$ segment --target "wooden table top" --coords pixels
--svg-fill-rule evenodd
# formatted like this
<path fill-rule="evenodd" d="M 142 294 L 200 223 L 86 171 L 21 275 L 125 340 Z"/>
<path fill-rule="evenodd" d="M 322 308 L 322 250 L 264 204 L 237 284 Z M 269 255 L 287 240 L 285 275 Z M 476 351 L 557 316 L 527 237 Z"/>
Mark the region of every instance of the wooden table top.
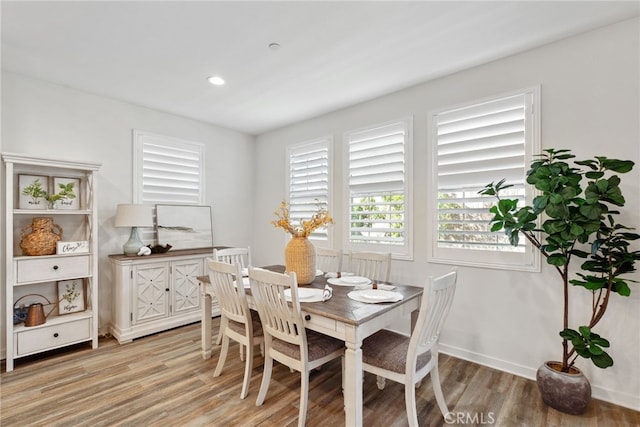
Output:
<path fill-rule="evenodd" d="M 300 302 L 301 308 L 304 312 L 311 314 L 315 314 L 336 320 L 347 324 L 358 325 L 365 322 L 415 298 L 420 298 L 423 292 L 423 288 L 419 287 L 392 283 L 395 287 L 394 291 L 403 295 L 403 300 L 397 302 L 385 303 L 365 303 L 356 301 L 349 298 L 347 294 L 355 288 L 352 286 L 342 286 L 330 285 L 333 290 L 331 299 L 323 302 Z M 314 288 L 323 289 L 327 283 L 327 279 L 323 276 L 317 276 L 310 285 L 298 285 L 302 288 Z M 270 265 L 261 268 L 282 273 L 284 273 L 285 267 L 281 265 Z M 203 283 L 209 283 L 209 276 L 199 276 L 198 279 Z"/>

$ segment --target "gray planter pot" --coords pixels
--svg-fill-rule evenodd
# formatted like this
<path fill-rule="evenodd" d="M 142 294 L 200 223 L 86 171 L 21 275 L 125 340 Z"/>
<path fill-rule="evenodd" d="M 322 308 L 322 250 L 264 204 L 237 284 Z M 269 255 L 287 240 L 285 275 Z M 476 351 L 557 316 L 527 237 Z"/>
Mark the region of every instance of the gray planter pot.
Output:
<path fill-rule="evenodd" d="M 579 415 L 584 413 L 591 399 L 591 388 L 588 380 L 579 369 L 572 367 L 570 373 L 565 373 L 555 369 L 551 366 L 561 366 L 561 362 L 547 361 L 538 370 L 536 375 L 537 385 L 543 400 L 549 406 L 562 412 L 574 415 Z"/>

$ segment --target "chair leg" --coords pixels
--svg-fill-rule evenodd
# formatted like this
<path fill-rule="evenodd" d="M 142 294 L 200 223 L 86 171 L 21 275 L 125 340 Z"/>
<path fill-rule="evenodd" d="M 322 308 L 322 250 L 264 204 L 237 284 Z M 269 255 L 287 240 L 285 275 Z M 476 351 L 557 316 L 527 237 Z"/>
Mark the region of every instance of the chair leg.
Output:
<path fill-rule="evenodd" d="M 405 382 L 405 402 L 408 421 L 410 427 L 419 427 L 417 416 L 417 412 L 415 396 L 415 384 L 409 381 L 409 377 L 404 380 L 409 382 Z"/>
<path fill-rule="evenodd" d="M 379 375 L 377 376 L 376 377 L 376 383 L 379 390 L 383 390 L 386 384 L 386 378 L 383 377 Z"/>
<path fill-rule="evenodd" d="M 250 341 L 250 343 L 247 347 L 247 355 L 245 363 L 245 368 L 243 384 L 240 398 L 243 399 L 247 396 L 249 389 L 250 381 L 252 372 L 253 364 L 253 345 Z"/>
<path fill-rule="evenodd" d="M 303 427 L 305 426 L 307 407 L 308 400 L 309 382 L 309 371 L 301 372 L 301 384 L 300 405 L 298 426 Z"/>
<path fill-rule="evenodd" d="M 244 361 L 244 353 L 243 348 L 244 350 L 244 346 L 243 344 L 239 344 L 239 352 L 240 360 L 243 361 Z"/>
<path fill-rule="evenodd" d="M 270 381 L 273 363 L 273 358 L 267 353 L 264 362 L 264 367 L 262 380 L 261 385 L 258 396 L 256 402 L 256 406 L 261 406 L 264 402 L 269 385 Z"/>
<path fill-rule="evenodd" d="M 432 368 L 430 374 L 436 400 L 442 414 L 444 418 L 449 412 L 441 387 L 437 362 L 436 362 Z"/>
<path fill-rule="evenodd" d="M 229 346 L 229 340 L 228 336 L 224 335 L 222 341 L 222 347 L 218 362 L 214 372 L 214 377 L 218 377 L 220 375 L 226 360 L 227 355 Z"/>

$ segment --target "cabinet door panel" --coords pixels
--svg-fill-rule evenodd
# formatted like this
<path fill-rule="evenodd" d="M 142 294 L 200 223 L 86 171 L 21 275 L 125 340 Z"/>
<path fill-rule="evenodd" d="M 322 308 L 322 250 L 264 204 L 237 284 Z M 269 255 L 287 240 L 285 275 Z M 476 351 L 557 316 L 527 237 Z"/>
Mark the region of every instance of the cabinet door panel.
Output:
<path fill-rule="evenodd" d="M 168 268 L 167 264 L 148 264 L 134 267 L 133 274 L 133 307 L 134 311 L 133 316 L 133 324 L 145 322 L 167 317 L 169 313 L 168 295 L 169 291 Z"/>
<path fill-rule="evenodd" d="M 180 313 L 190 311 L 199 310 L 200 302 L 200 293 L 199 284 L 197 277 L 202 274 L 202 260 L 197 259 L 178 262 L 175 262 L 173 267 L 174 279 L 174 288 L 173 313 Z"/>

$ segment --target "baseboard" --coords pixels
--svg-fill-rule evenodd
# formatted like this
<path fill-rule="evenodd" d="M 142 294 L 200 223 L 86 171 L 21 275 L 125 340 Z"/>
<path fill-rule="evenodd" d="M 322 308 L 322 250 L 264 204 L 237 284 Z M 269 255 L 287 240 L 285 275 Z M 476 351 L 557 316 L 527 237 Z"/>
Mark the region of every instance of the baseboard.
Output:
<path fill-rule="evenodd" d="M 441 343 L 439 346 L 440 352 L 454 357 L 506 372 L 529 379 L 535 380 L 537 368 L 533 368 L 517 364 L 507 361 L 491 357 L 452 346 Z M 631 394 L 592 385 L 592 397 L 596 399 L 604 401 L 634 410 L 640 411 L 640 396 L 635 396 Z"/>

